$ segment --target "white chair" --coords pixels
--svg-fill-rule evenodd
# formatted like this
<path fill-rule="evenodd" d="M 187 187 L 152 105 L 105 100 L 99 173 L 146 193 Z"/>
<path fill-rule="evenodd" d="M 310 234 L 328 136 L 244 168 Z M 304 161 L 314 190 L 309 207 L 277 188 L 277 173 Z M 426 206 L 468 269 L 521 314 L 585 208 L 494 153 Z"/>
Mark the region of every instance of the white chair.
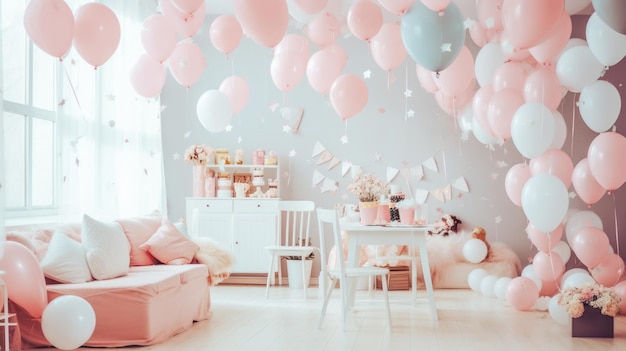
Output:
<path fill-rule="evenodd" d="M 279 223 L 281 226 L 280 234 L 276 245 L 265 247 L 270 256 L 270 260 L 266 285 L 266 298 L 268 297 L 270 285 L 274 283 L 274 264 L 278 263 L 278 273 L 279 285 L 282 285 L 282 277 L 281 258 L 286 256 L 297 257 L 304 261 L 309 256 L 319 249 L 309 245 L 310 241 L 310 232 L 311 216 L 315 209 L 315 203 L 311 201 L 278 201 L 278 209 L 280 214 Z M 305 300 L 307 297 L 307 290 L 305 270 L 305 265 L 302 263 L 302 275 Z"/>
<path fill-rule="evenodd" d="M 392 325 L 388 294 L 387 280 L 390 272 L 387 268 L 365 266 L 357 267 L 346 267 L 339 224 L 338 216 L 336 210 L 321 209 L 317 208 L 318 226 L 320 238 L 320 245 L 322 273 L 330 279 L 330 283 L 327 290 L 324 295 L 324 300 L 319 323 L 320 328 L 324 319 L 330 298 L 338 282 L 339 282 L 342 296 L 341 299 L 343 319 L 343 327 L 345 331 L 346 319 L 348 310 L 351 305 L 348 288 L 350 284 L 356 284 L 356 278 L 363 277 L 373 277 L 380 276 L 382 284 L 384 297 L 388 318 L 388 323 L 390 330 Z M 328 270 L 327 263 L 327 254 L 334 243 L 336 247 L 336 262 L 337 266 L 332 270 Z M 327 244 L 325 239 L 328 228 L 332 233 L 333 242 Z"/>

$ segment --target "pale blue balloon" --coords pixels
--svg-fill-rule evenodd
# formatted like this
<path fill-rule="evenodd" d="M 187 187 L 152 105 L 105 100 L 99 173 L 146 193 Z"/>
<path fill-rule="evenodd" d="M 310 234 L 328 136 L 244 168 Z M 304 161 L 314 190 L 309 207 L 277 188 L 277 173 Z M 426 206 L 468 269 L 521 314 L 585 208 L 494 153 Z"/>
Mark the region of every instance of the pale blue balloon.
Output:
<path fill-rule="evenodd" d="M 440 13 L 427 8 L 421 1 L 416 1 L 401 19 L 401 33 L 404 46 L 411 57 L 421 66 L 433 72 L 441 71 L 450 65 L 456 58 L 463 47 L 466 35 L 464 25 L 463 15 L 454 2 L 450 2 L 449 6 Z"/>

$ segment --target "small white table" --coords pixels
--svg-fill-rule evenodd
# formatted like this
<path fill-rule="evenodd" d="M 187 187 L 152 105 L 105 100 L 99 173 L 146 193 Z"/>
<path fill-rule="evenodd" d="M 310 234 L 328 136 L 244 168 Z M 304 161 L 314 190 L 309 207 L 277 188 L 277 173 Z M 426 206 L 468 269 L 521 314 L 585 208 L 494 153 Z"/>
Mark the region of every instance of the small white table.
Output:
<path fill-rule="evenodd" d="M 429 302 L 434 320 L 438 320 L 438 316 L 434 299 L 434 295 L 426 245 L 426 239 L 427 231 L 435 229 L 431 226 L 417 226 L 397 225 L 393 224 L 384 226 L 368 226 L 355 223 L 342 223 L 339 228 L 348 234 L 349 238 L 349 244 L 347 262 L 347 266 L 352 267 L 358 266 L 360 249 L 360 245 L 408 245 L 412 248 L 418 245 L 419 249 L 425 285 Z M 415 302 L 416 295 L 417 275 L 416 260 L 412 260 L 412 281 L 413 301 Z M 350 289 L 350 301 L 353 302 L 356 290 L 355 284 L 351 284 Z"/>

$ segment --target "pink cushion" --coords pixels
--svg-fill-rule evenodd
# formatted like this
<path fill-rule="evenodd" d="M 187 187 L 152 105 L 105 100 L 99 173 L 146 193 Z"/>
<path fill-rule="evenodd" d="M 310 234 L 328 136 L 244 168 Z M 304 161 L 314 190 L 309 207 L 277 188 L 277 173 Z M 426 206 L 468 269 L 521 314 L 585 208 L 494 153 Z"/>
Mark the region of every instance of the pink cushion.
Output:
<path fill-rule="evenodd" d="M 140 245 L 147 241 L 157 230 L 160 226 L 162 217 L 160 212 L 156 211 L 147 216 L 118 219 L 117 221 L 122 227 L 131 247 L 130 256 L 130 266 L 152 265 L 159 262 L 147 251 L 140 249 Z"/>
<path fill-rule="evenodd" d="M 156 232 L 144 243 L 139 247 L 149 252 L 162 263 L 171 264 L 189 264 L 200 247 L 197 244 L 185 237 L 167 218 L 163 218 L 160 226 Z"/>

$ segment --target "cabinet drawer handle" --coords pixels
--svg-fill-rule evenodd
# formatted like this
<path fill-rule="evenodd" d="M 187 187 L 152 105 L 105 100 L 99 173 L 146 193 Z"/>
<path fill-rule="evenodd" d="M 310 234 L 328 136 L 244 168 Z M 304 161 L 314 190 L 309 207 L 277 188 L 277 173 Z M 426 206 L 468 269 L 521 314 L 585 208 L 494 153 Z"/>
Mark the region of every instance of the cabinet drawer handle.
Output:
<path fill-rule="evenodd" d="M 260 208 L 261 206 L 261 204 L 257 204 L 257 207 Z"/>
<path fill-rule="evenodd" d="M 206 207 L 209 208 L 210 206 L 210 204 L 206 204 Z"/>

